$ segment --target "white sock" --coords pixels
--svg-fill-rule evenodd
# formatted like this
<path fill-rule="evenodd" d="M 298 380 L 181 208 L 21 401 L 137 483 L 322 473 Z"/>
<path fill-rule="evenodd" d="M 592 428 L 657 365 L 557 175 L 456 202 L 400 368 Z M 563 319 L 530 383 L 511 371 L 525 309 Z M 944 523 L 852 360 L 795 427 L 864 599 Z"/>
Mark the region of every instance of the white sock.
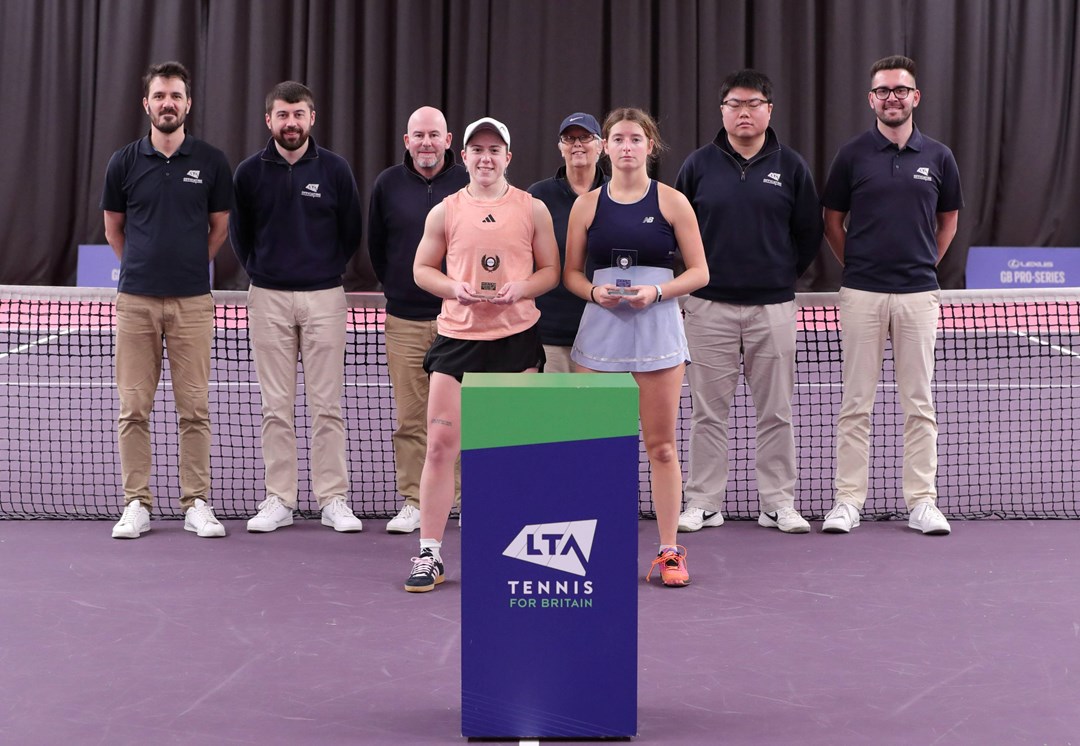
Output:
<path fill-rule="evenodd" d="M 420 538 L 420 547 L 422 552 L 425 549 L 429 549 L 436 560 L 441 562 L 441 541 L 433 539 Z"/>

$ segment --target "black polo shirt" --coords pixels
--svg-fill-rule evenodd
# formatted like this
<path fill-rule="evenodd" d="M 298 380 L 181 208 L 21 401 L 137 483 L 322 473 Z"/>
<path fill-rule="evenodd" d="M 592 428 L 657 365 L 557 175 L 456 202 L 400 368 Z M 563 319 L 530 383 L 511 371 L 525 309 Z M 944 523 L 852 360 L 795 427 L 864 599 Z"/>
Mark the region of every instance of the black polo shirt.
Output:
<path fill-rule="evenodd" d="M 115 153 L 109 162 L 100 206 L 102 210 L 125 214 L 125 239 L 118 291 L 137 295 L 185 297 L 204 294 L 210 292 L 208 245 L 209 213 L 229 211 L 232 203 L 232 179 L 227 159 L 221 151 L 187 133 L 178 150 L 169 159 L 154 149 L 148 136 L 129 144 Z"/>
<path fill-rule="evenodd" d="M 930 291 L 938 288 L 937 273 L 936 214 L 960 209 L 963 204 L 959 173 L 953 154 L 948 147 L 920 133 L 916 127 L 902 151 L 875 127 L 842 146 L 832 163 L 821 201 L 825 208 L 850 214 L 844 253 L 843 286 L 871 292 L 905 293 Z"/>

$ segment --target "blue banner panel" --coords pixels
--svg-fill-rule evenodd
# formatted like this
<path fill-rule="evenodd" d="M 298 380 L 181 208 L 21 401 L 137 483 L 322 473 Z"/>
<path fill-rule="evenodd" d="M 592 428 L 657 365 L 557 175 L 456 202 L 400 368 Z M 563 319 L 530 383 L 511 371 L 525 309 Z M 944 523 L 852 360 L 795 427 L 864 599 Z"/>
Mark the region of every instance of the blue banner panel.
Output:
<path fill-rule="evenodd" d="M 972 246 L 969 250 L 966 272 L 966 287 L 970 289 L 1015 288 L 1047 288 L 1080 286 L 1080 248 L 1064 247 L 998 247 Z"/>
<path fill-rule="evenodd" d="M 120 263 L 110 245 L 78 245 L 77 284 L 80 287 L 93 287 L 114 288 L 118 286 L 120 274 Z"/>
<path fill-rule="evenodd" d="M 462 540 L 462 732 L 465 737 L 510 738 L 587 738 L 636 736 L 637 729 L 637 524 L 638 436 L 633 436 L 462 451 L 462 480 L 468 504 Z"/>

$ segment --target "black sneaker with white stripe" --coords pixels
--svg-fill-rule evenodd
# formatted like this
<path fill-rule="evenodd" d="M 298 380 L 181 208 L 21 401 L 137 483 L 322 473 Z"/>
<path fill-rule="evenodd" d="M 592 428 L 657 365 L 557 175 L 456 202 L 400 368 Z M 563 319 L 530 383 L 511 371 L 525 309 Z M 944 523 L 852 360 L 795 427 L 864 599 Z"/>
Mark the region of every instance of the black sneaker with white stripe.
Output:
<path fill-rule="evenodd" d="M 407 592 L 427 592 L 433 590 L 435 586 L 442 583 L 445 579 L 443 562 L 435 559 L 431 550 L 425 548 L 421 552 L 419 557 L 412 558 L 413 566 L 411 574 L 404 587 Z"/>

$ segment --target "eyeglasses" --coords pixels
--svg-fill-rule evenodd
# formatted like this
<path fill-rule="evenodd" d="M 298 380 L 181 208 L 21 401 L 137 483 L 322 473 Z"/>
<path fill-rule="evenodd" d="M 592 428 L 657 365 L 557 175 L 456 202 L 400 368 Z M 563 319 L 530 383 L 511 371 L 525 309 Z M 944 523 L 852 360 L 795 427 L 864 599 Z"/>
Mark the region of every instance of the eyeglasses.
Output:
<path fill-rule="evenodd" d="M 572 145 L 577 142 L 583 145 L 587 145 L 595 139 L 595 135 L 591 134 L 587 134 L 578 136 L 563 134 L 558 137 L 563 144 Z"/>
<path fill-rule="evenodd" d="M 721 102 L 721 105 L 733 111 L 737 111 L 741 109 L 758 110 L 761 106 L 772 103 L 770 100 L 758 98 L 748 100 L 730 99 Z"/>
<path fill-rule="evenodd" d="M 882 87 L 873 88 L 871 91 L 877 99 L 883 101 L 888 99 L 890 94 L 894 94 L 897 100 L 905 100 L 914 89 L 906 86 L 899 86 L 894 88 Z"/>

